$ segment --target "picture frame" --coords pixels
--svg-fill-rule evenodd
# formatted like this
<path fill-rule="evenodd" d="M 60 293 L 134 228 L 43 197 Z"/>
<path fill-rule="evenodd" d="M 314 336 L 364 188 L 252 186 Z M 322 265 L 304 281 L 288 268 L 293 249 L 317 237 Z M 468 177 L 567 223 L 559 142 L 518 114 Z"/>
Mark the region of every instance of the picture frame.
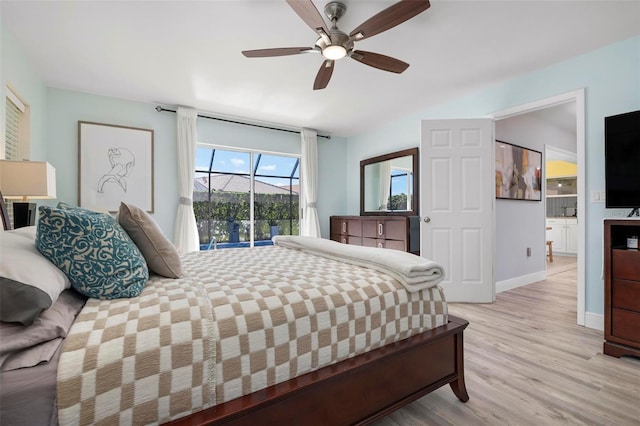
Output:
<path fill-rule="evenodd" d="M 543 175 L 542 154 L 541 152 L 499 140 L 495 140 L 495 183 L 496 199 L 504 199 L 534 201 L 542 201 L 542 179 Z"/>
<path fill-rule="evenodd" d="M 154 130 L 85 121 L 78 121 L 78 206 L 98 211 L 117 212 L 121 201 L 133 204 L 150 213 L 154 213 Z"/>

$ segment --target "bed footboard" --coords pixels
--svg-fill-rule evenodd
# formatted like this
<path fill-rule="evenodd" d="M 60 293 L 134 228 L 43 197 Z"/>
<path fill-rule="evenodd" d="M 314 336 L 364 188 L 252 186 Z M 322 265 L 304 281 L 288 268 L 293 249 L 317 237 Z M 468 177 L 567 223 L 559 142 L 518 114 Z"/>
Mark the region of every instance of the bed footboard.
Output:
<path fill-rule="evenodd" d="M 318 424 L 367 424 L 384 416 L 447 384 L 463 403 L 469 400 L 464 381 L 463 331 L 469 325 L 466 320 L 450 315 L 448 324 L 370 352 L 251 394 L 208 409 L 170 423 L 174 425 L 244 425 L 267 424 L 310 424 L 309 419 Z"/>

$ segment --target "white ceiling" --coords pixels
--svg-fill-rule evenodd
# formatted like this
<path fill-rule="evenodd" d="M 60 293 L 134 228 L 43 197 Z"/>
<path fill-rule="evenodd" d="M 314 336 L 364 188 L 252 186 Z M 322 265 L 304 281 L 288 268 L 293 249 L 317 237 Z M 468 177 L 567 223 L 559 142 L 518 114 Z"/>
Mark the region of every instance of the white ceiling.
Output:
<path fill-rule="evenodd" d="M 268 58 L 245 58 L 240 51 L 274 47 L 313 46 L 316 35 L 283 0 L 223 1 L 0 1 L 1 20 L 22 47 L 48 86 L 169 106 L 188 105 L 209 113 L 295 127 L 310 127 L 333 135 L 349 136 L 409 113 L 426 109 L 462 95 L 615 42 L 640 34 L 640 1 L 459 1 L 433 0 L 430 9 L 393 29 L 357 43 L 356 48 L 392 56 L 412 64 L 402 75 L 377 70 L 347 58 L 337 62 L 332 78 L 326 90 L 312 91 L 313 82 L 323 57 L 313 54 Z M 367 1 L 345 0 L 348 9 L 338 26 L 347 33 L 373 15 L 394 3 L 390 0 Z M 315 1 L 321 13 L 326 2 Z"/>

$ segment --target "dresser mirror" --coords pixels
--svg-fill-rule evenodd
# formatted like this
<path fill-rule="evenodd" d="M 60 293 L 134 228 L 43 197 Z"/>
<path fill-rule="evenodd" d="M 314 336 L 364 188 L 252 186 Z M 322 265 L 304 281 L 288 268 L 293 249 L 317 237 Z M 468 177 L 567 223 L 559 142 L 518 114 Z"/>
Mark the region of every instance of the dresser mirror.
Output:
<path fill-rule="evenodd" d="M 418 216 L 418 187 L 419 183 L 418 164 L 418 148 L 413 148 L 367 159 L 360 161 L 360 215 L 395 215 Z"/>

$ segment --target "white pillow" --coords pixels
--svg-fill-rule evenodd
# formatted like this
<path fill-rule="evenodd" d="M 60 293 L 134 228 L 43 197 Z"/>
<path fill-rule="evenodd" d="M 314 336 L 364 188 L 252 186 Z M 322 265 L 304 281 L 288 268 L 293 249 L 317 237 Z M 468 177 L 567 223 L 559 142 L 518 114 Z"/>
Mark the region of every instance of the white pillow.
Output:
<path fill-rule="evenodd" d="M 32 324 L 41 312 L 51 307 L 62 291 L 70 287 L 70 282 L 66 275 L 38 251 L 35 244 L 36 234 L 36 226 L 31 226 L 9 231 L 0 232 L 0 320 L 7 322 L 17 322 L 27 326 Z"/>

